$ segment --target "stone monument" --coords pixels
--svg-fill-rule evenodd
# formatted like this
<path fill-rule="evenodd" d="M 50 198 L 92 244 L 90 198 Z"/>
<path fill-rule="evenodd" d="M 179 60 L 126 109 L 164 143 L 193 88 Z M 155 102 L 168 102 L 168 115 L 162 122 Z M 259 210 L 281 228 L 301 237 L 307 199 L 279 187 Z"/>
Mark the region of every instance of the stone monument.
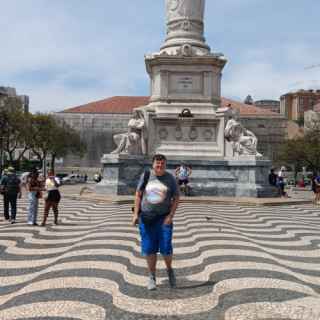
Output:
<path fill-rule="evenodd" d="M 245 128 L 231 117 L 231 109 L 220 107 L 222 69 L 227 61 L 223 54 L 211 52 L 204 38 L 204 20 L 205 0 L 166 0 L 166 18 L 167 36 L 159 52 L 145 56 L 146 69 L 150 77 L 151 85 L 150 103 L 146 106 L 137 109 L 133 119 L 129 121 L 128 132 L 115 136 L 114 139 L 118 147 L 110 154 L 105 154 L 102 159 L 104 170 L 104 179 L 97 187 L 97 191 L 110 194 L 133 194 L 139 177 L 144 167 L 151 166 L 151 158 L 156 153 L 166 154 L 168 160 L 168 168 L 173 171 L 183 161 L 192 166 L 191 187 L 193 195 L 253 196 L 257 197 L 271 194 L 272 190 L 268 186 L 268 173 L 271 163 L 267 160 L 262 160 L 257 150 L 257 140 L 254 134 Z"/>

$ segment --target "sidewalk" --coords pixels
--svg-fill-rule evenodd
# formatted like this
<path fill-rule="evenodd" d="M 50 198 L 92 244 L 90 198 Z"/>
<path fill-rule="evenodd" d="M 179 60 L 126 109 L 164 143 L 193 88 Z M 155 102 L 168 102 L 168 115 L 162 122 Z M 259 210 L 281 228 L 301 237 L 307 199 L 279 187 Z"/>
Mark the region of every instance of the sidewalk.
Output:
<path fill-rule="evenodd" d="M 262 198 L 240 197 L 206 197 L 208 196 L 187 197 L 181 196 L 181 203 L 206 203 L 210 204 L 214 203 L 219 204 L 233 204 L 249 206 L 279 206 L 286 205 L 305 204 L 312 203 L 312 198 L 311 193 L 307 190 L 289 190 L 289 198 Z M 134 202 L 134 196 L 113 196 L 94 193 L 94 184 L 77 184 L 79 185 L 66 186 L 62 186 L 61 190 L 64 196 L 74 200 L 83 200 L 101 203 L 105 202 L 106 203 L 129 204 Z"/>

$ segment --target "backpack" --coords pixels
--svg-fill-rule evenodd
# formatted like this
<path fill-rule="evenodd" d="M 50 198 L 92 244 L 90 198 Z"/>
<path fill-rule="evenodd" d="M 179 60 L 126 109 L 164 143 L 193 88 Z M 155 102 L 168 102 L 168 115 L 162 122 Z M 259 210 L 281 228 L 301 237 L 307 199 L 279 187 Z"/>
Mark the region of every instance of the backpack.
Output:
<path fill-rule="evenodd" d="M 9 194 L 18 194 L 20 191 L 20 179 L 14 174 L 10 175 L 8 175 L 6 180 L 5 183 L 5 191 Z"/>

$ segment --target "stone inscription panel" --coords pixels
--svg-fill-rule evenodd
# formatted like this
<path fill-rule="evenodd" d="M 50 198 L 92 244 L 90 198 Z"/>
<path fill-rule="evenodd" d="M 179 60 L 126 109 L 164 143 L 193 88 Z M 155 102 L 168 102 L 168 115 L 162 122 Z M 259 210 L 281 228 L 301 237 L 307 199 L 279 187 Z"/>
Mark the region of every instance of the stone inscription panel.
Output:
<path fill-rule="evenodd" d="M 173 73 L 169 75 L 169 94 L 203 94 L 203 74 L 201 73 L 195 73 L 191 74 L 185 73 Z"/>
<path fill-rule="evenodd" d="M 157 124 L 157 142 L 176 142 L 178 141 L 183 142 L 190 142 L 209 143 L 217 143 L 217 133 L 218 129 L 216 123 L 201 123 L 201 121 L 178 121 L 174 123 L 165 123 L 161 122 Z"/>

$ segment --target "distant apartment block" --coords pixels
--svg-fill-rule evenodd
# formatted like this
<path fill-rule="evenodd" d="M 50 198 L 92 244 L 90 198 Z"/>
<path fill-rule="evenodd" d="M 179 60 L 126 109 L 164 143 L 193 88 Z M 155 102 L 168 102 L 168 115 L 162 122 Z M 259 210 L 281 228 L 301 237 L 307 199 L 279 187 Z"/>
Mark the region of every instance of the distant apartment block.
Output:
<path fill-rule="evenodd" d="M 16 97 L 20 99 L 25 112 L 29 112 L 29 97 L 26 95 L 17 95 L 16 90 L 15 88 L 9 87 L 0 86 L 0 100 L 2 96 L 3 97 Z"/>
<path fill-rule="evenodd" d="M 295 92 L 286 93 L 280 97 L 280 113 L 285 116 L 289 120 L 297 120 L 304 117 L 304 113 L 310 110 L 314 110 L 315 106 L 317 106 L 320 102 L 320 90 L 304 90 L 302 89 Z"/>

